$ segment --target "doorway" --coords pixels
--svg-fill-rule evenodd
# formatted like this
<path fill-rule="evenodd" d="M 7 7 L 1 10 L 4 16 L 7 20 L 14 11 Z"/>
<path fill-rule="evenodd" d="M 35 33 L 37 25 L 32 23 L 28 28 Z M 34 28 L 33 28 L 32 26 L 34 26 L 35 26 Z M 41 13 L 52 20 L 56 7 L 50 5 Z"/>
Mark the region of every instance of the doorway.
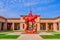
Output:
<path fill-rule="evenodd" d="M 32 22 L 28 22 L 28 29 L 30 32 L 33 28 L 33 26 Z"/>

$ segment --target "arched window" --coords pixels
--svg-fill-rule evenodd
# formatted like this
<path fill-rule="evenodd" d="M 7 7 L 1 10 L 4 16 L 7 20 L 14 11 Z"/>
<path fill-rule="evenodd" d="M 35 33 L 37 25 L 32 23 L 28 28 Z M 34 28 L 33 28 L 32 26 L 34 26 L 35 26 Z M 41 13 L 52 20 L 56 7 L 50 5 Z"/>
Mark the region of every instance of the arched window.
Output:
<path fill-rule="evenodd" d="M 23 25 L 23 30 L 24 28 L 24 23 Z"/>
<path fill-rule="evenodd" d="M 37 28 L 37 23 L 36 26 Z"/>

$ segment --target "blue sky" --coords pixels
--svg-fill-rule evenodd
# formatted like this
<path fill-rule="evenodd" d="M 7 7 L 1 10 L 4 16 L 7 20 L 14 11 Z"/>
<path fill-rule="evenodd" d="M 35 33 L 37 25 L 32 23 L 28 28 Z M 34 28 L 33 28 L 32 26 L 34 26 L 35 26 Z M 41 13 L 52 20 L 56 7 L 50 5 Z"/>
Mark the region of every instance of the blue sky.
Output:
<path fill-rule="evenodd" d="M 0 16 L 2 16 L 8 18 L 12 18 L 10 17 L 15 18 L 20 17 L 20 15 L 27 15 L 29 12 L 31 8 L 32 10 L 33 15 L 38 14 L 36 15 L 40 15 L 41 18 L 50 18 L 60 16 L 60 0 L 0 0 Z"/>

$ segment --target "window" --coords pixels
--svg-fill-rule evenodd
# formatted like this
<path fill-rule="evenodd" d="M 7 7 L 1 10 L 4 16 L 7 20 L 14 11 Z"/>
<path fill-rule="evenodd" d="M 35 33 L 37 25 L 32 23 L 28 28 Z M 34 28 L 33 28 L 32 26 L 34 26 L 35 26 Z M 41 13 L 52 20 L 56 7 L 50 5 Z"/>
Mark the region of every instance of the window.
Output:
<path fill-rule="evenodd" d="M 24 23 L 23 25 L 23 30 L 24 28 Z"/>

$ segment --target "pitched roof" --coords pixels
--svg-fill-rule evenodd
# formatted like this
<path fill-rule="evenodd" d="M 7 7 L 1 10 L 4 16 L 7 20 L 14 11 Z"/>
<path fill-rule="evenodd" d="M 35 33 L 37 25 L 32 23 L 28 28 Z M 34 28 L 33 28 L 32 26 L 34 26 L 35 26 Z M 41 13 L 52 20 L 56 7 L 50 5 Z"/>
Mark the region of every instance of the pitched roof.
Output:
<path fill-rule="evenodd" d="M 8 18 L 6 19 L 13 20 L 20 20 L 20 18 Z"/>
<path fill-rule="evenodd" d="M 39 18 L 42 20 L 54 20 L 60 18 L 60 16 L 53 18 Z"/>
<path fill-rule="evenodd" d="M 7 19 L 5 17 L 1 16 L 0 17 L 0 18 Z"/>

